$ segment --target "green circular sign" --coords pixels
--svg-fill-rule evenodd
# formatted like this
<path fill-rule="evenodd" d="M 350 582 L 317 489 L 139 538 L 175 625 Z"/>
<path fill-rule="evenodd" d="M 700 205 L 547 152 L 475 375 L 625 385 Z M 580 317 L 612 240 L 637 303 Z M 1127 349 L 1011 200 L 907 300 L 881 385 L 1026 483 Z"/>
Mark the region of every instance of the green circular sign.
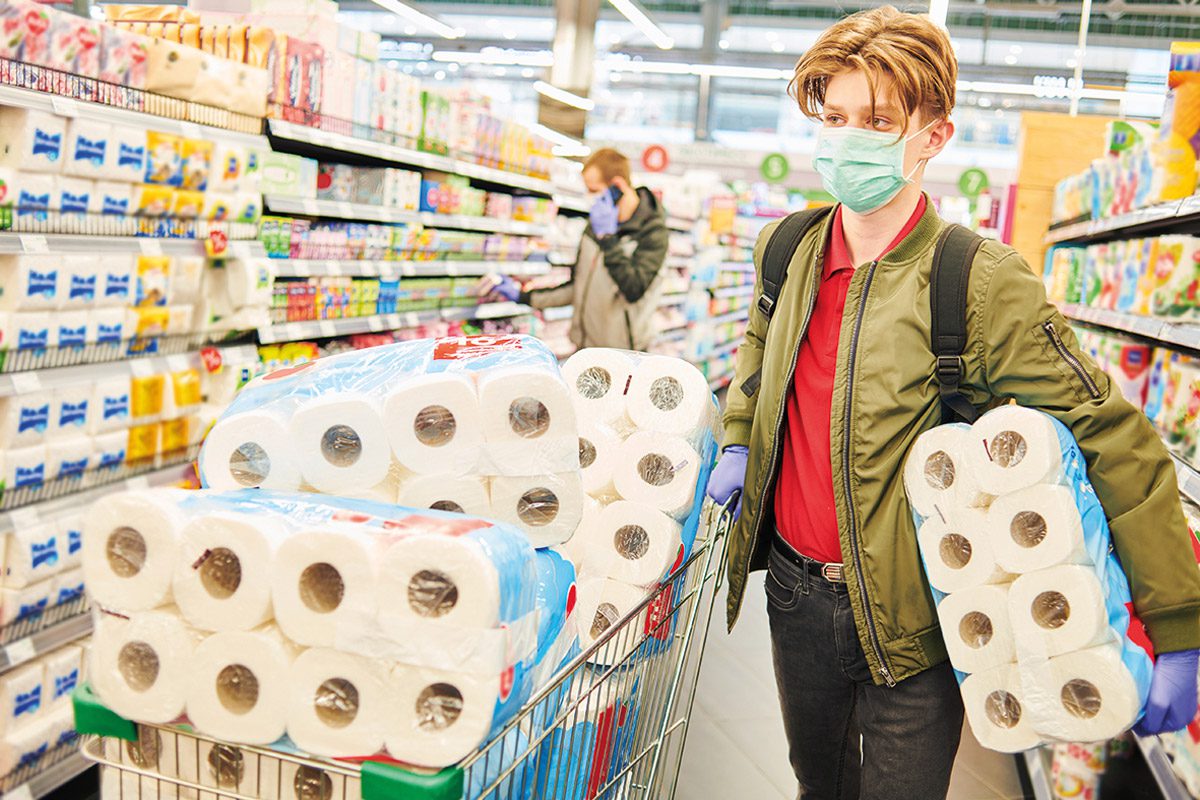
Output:
<path fill-rule="evenodd" d="M 761 163 L 760 168 L 760 172 L 765 179 L 770 182 L 777 182 L 783 180 L 790 173 L 790 166 L 788 160 L 783 154 L 778 153 L 774 153 L 766 156 Z"/>
<path fill-rule="evenodd" d="M 962 173 L 958 181 L 958 186 L 963 196 L 973 200 L 978 198 L 981 193 L 989 188 L 989 181 L 987 175 L 982 169 L 976 168 L 969 168 Z"/>

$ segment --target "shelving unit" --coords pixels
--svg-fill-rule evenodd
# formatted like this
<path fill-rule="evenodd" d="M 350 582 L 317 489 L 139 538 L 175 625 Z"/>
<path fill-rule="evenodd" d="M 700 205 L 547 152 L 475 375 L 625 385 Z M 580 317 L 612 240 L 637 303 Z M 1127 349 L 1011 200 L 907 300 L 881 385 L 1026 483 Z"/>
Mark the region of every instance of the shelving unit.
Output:
<path fill-rule="evenodd" d="M 62 751 L 49 753 L 41 760 L 54 759 L 48 766 L 43 766 L 40 761 L 14 773 L 11 777 L 0 782 L 0 786 L 11 786 L 5 789 L 0 797 L 4 800 L 40 800 L 71 781 L 93 765 L 79 750 L 79 741 L 77 738 L 73 744 L 61 746 Z"/>
<path fill-rule="evenodd" d="M 529 306 L 513 303 L 493 303 L 470 307 L 397 313 L 365 317 L 289 322 L 259 328 L 257 334 L 261 344 L 268 344 L 399 330 L 417 327 L 441 321 L 459 321 L 493 319 L 516 316 L 534 311 Z"/>
<path fill-rule="evenodd" d="M 1132 334 L 1161 343 L 1193 350 L 1200 350 L 1200 324 L 1181 322 L 1172 322 L 1161 319 L 1071 304 L 1061 305 L 1064 315 L 1071 319 Z"/>
<path fill-rule="evenodd" d="M 269 211 L 275 213 L 294 214 L 324 218 L 392 223 L 422 224 L 428 227 L 460 229 L 464 230 L 534 236 L 549 236 L 551 228 L 547 226 L 524 222 L 491 218 L 409 211 L 388 207 L 338 201 L 291 197 L 280 195 L 265 195 L 264 204 Z"/>
<path fill-rule="evenodd" d="M 1015 757 L 1023 766 L 1035 799 L 1040 800 L 1054 800 L 1054 794 L 1050 776 L 1049 753 L 1045 748 L 1037 748 L 1025 752 Z"/>
<path fill-rule="evenodd" d="M 448 276 L 457 277 L 484 276 L 494 272 L 515 277 L 530 277 L 547 274 L 552 266 L 548 262 L 439 260 L 418 261 L 361 260 L 281 259 L 268 259 L 271 272 L 278 278 L 336 276 L 394 278 L 399 277 L 433 277 Z"/>
<path fill-rule="evenodd" d="M 1200 194 L 1191 197 L 1137 210 L 1128 214 L 1096 220 L 1088 220 L 1051 229 L 1045 238 L 1045 244 L 1076 243 L 1080 244 L 1114 238 L 1124 238 L 1162 231 L 1182 224 L 1200 221 Z"/>

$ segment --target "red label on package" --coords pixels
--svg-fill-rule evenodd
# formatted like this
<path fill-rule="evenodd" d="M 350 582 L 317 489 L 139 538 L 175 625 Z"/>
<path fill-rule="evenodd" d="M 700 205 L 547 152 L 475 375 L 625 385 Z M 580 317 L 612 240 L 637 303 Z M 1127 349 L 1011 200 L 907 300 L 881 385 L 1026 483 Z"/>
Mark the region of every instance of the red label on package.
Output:
<path fill-rule="evenodd" d="M 221 351 L 215 347 L 205 347 L 200 350 L 200 358 L 207 372 L 211 374 L 217 372 L 222 368 L 223 362 Z"/>
<path fill-rule="evenodd" d="M 659 594 L 647 607 L 644 629 L 645 634 L 655 639 L 666 640 L 670 633 L 670 626 L 666 624 L 672 610 L 672 599 L 674 584 L 668 584 L 661 589 Z"/>
<path fill-rule="evenodd" d="M 228 236 L 226 232 L 218 229 L 213 229 L 210 233 L 206 242 L 206 249 L 208 257 L 217 257 L 221 256 L 226 252 L 228 245 Z"/>
<path fill-rule="evenodd" d="M 305 370 L 312 368 L 316 365 L 317 361 L 308 361 L 295 366 L 274 371 L 264 376 L 264 380 L 268 381 L 285 379 Z"/>
<path fill-rule="evenodd" d="M 434 348 L 434 360 L 467 360 L 481 357 L 504 351 L 514 351 L 522 349 L 521 337 L 513 335 L 453 337 L 436 340 Z"/>
<path fill-rule="evenodd" d="M 510 666 L 500 675 L 500 698 L 502 702 L 507 700 L 515 684 L 515 666 Z"/>
<path fill-rule="evenodd" d="M 479 530 L 491 527 L 491 523 L 482 520 L 470 518 L 445 519 L 416 515 L 411 515 L 399 519 L 391 520 L 384 520 L 383 526 L 387 531 L 402 533 L 421 533 L 457 537 Z"/>
<path fill-rule="evenodd" d="M 577 597 L 577 593 L 576 584 L 573 583 L 569 589 L 567 595 L 566 612 L 568 616 L 573 613 L 576 605 Z"/>

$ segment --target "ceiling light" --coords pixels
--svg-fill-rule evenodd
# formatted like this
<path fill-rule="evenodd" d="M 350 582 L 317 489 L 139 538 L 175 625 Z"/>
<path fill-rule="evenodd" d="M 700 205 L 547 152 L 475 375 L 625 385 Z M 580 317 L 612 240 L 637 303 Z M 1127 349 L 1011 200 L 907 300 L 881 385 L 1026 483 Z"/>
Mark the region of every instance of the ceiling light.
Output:
<path fill-rule="evenodd" d="M 636 61 L 612 58 L 603 63 L 612 72 L 630 72 L 660 74 L 677 74 L 703 76 L 742 78 L 770 80 L 790 80 L 793 76 L 793 71 L 782 69 L 728 65 L 696 64 L 673 62 Z"/>
<path fill-rule="evenodd" d="M 1011 54 L 1018 55 L 1021 53 L 1023 49 L 1021 45 L 1017 44 L 1012 44 L 1009 49 Z"/>
<path fill-rule="evenodd" d="M 440 81 L 446 79 L 446 72 L 443 70 L 437 70 L 434 75 L 435 80 Z"/>
<path fill-rule="evenodd" d="M 981 97 L 978 101 L 978 105 L 982 108 L 990 108 L 992 105 L 992 100 L 988 97 Z"/>
<path fill-rule="evenodd" d="M 528 79 L 533 77 L 536 73 L 535 68 L 527 67 L 521 70 L 522 77 Z"/>
<path fill-rule="evenodd" d="M 636 0 L 609 0 L 610 4 L 624 16 L 660 49 L 671 49 L 675 42 L 657 25 L 653 21 Z"/>
<path fill-rule="evenodd" d="M 507 73 L 506 67 L 496 67 L 493 72 L 494 76 L 499 77 L 505 77 Z"/>
<path fill-rule="evenodd" d="M 534 88 L 538 93 L 562 103 L 582 110 L 589 111 L 593 110 L 595 106 L 595 101 L 555 86 L 545 81 L 540 80 L 534 83 Z"/>
<path fill-rule="evenodd" d="M 457 73 L 461 66 L 457 63 L 449 63 L 448 66 L 448 70 L 452 73 Z"/>
<path fill-rule="evenodd" d="M 773 30 L 768 30 L 765 35 L 768 41 L 774 41 L 778 39 L 778 33 Z"/>
<path fill-rule="evenodd" d="M 726 39 L 719 39 L 718 45 L 720 49 L 725 50 L 730 47 L 730 42 Z"/>
<path fill-rule="evenodd" d="M 442 62 L 453 62 L 461 64 L 475 64 L 542 67 L 553 66 L 553 56 L 551 51 L 522 51 L 497 48 L 485 48 L 480 52 L 435 51 L 431 56 L 432 60 Z"/>
<path fill-rule="evenodd" d="M 589 146 L 582 144 L 577 145 L 555 145 L 552 149 L 553 155 L 568 158 L 584 158 L 591 154 L 592 150 Z"/>
<path fill-rule="evenodd" d="M 415 36 L 417 33 L 417 27 L 409 25 L 404 27 L 404 34 L 407 36 Z"/>
<path fill-rule="evenodd" d="M 774 52 L 779 53 L 784 51 L 785 47 L 782 42 L 777 41 L 771 44 L 771 48 Z"/>
<path fill-rule="evenodd" d="M 451 27 L 437 18 L 419 10 L 413 6 L 399 0 L 371 0 L 377 5 L 417 25 L 430 29 L 442 37 L 452 39 L 459 38 L 466 33 L 462 29 Z"/>
<path fill-rule="evenodd" d="M 503 37 L 507 40 L 511 40 L 515 39 L 517 35 L 515 31 L 507 30 L 503 32 Z"/>
<path fill-rule="evenodd" d="M 530 128 L 532 132 L 559 145 L 579 147 L 585 145 L 581 141 L 539 123 L 534 123 Z"/>
<path fill-rule="evenodd" d="M 1017 56 L 1012 54 L 1005 56 L 1004 62 L 1010 66 L 1017 64 L 1018 60 Z"/>

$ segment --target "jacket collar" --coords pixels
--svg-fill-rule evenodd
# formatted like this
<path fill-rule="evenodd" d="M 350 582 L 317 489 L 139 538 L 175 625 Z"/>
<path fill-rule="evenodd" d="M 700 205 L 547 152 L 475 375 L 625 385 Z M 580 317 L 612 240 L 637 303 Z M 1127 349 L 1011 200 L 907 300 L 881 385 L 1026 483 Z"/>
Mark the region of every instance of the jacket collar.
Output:
<path fill-rule="evenodd" d="M 931 251 L 946 224 L 939 216 L 932 200 L 926 192 L 925 196 L 926 204 L 924 213 L 912 231 L 881 259 L 881 263 L 890 264 L 897 264 L 911 261 Z"/>

